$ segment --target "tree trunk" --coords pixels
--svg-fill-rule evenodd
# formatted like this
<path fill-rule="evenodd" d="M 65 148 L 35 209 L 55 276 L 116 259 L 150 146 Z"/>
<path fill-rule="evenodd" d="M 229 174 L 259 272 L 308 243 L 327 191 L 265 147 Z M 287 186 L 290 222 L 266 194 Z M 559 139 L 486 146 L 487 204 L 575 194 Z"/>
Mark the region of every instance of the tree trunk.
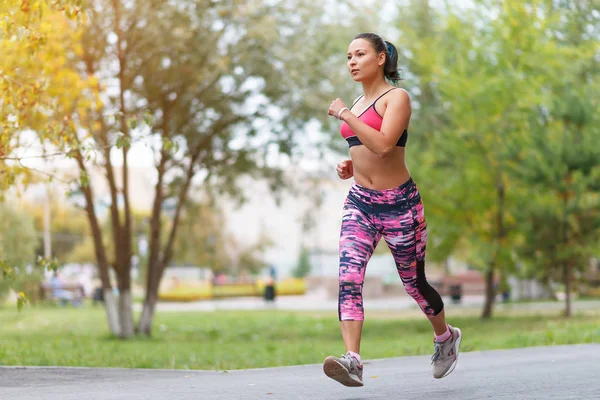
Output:
<path fill-rule="evenodd" d="M 119 292 L 119 317 L 121 325 L 121 338 L 128 338 L 134 335 L 134 328 L 132 306 L 131 281 L 132 235 L 132 223 L 130 203 L 129 198 L 128 155 L 129 144 L 127 142 L 122 148 L 123 164 L 121 173 L 122 179 L 121 193 L 123 198 L 123 219 L 122 224 L 119 218 L 118 205 L 114 198 L 111 207 L 113 218 L 113 227 L 117 228 L 113 231 L 113 237 L 115 241 L 115 255 Z M 126 139 L 130 137 L 127 121 L 128 112 L 125 101 L 125 92 L 128 88 L 126 72 L 127 62 L 126 58 L 127 52 L 121 20 L 121 3 L 117 0 L 113 0 L 112 4 L 115 15 L 114 26 L 117 42 L 117 57 L 119 64 L 118 78 L 119 82 L 119 115 L 120 129 Z M 111 193 L 115 194 L 112 189 L 116 187 L 114 180 L 114 174 L 109 173 L 112 167 L 107 166 L 108 177 L 111 188 Z"/>
<path fill-rule="evenodd" d="M 94 197 L 90 186 L 82 188 L 86 198 L 86 204 L 95 247 L 99 273 L 102 284 L 105 310 L 110 331 L 114 336 L 122 336 L 119 308 L 117 306 L 117 301 L 113 292 L 109 274 L 109 263 L 107 257 L 105 248 L 102 241 L 102 233 L 95 212 L 93 202 Z M 110 190 L 111 200 L 111 218 L 113 233 L 113 242 L 116 250 L 119 248 L 121 230 L 118 210 L 116 206 L 118 197 L 118 191 L 111 159 L 111 148 L 108 144 L 108 131 L 103 117 L 99 114 L 95 119 L 100 125 L 100 129 L 96 131 L 91 125 L 89 129 L 95 136 L 97 140 L 104 148 L 106 176 Z M 95 59 L 91 53 L 85 52 L 84 59 L 86 64 L 87 72 L 90 76 L 96 75 L 95 64 Z M 83 156 L 80 151 L 77 156 L 77 160 L 81 171 L 87 174 L 87 170 L 83 160 Z M 95 90 L 101 91 L 98 82 Z M 117 264 L 120 262 L 117 257 Z M 119 268 L 114 268 L 117 272 Z"/>
<path fill-rule="evenodd" d="M 484 306 L 481 317 L 485 319 L 491 318 L 496 295 L 496 291 L 494 285 L 495 272 L 498 265 L 498 259 L 504 245 L 504 241 L 506 234 L 504 223 L 505 187 L 499 171 L 496 181 L 497 207 L 496 217 L 497 235 L 496 239 L 497 243 L 497 249 L 490 264 L 486 273 L 486 294 Z"/>
<path fill-rule="evenodd" d="M 569 262 L 565 262 L 563 266 L 563 276 L 565 288 L 565 311 L 564 313 L 566 317 L 570 317 L 572 315 L 571 292 L 571 280 L 570 267 Z"/>
<path fill-rule="evenodd" d="M 148 262 L 148 275 L 146 291 L 146 297 L 143 308 L 143 313 L 138 325 L 138 332 L 150 336 L 155 307 L 158 299 L 158 291 L 163 274 L 166 267 L 170 262 L 173 254 L 173 247 L 182 213 L 189 194 L 189 190 L 194 173 L 195 165 L 199 158 L 203 143 L 200 143 L 194 150 L 186 174 L 186 180 L 180 190 L 177 205 L 173 219 L 170 232 L 161 256 L 157 250 L 160 245 L 159 234 L 160 236 L 160 207 L 162 204 L 162 180 L 164 169 L 163 161 L 166 160 L 166 154 L 163 153 L 160 164 L 158 169 L 159 177 L 156 188 L 155 200 L 153 206 L 153 213 L 151 223 L 151 244 L 155 243 L 156 249 L 151 250 L 151 255 Z"/>
<path fill-rule="evenodd" d="M 495 261 L 491 262 L 485 276 L 486 289 L 484 306 L 481 318 L 486 319 L 491 318 L 496 294 L 494 284 Z"/>
<path fill-rule="evenodd" d="M 138 328 L 138 332 L 145 335 L 150 336 L 152 330 L 152 326 L 157 297 L 151 294 L 147 294 L 143 307 L 142 314 L 139 321 Z"/>
<path fill-rule="evenodd" d="M 109 264 L 107 259 L 106 250 L 103 244 L 101 231 L 95 210 L 93 199 L 94 199 L 91 183 L 81 187 L 83 193 L 86 200 L 86 211 L 92 234 L 94 245 L 98 271 L 102 286 L 106 314 L 109 327 L 111 334 L 118 336 L 121 332 L 116 305 L 109 276 Z M 82 154 L 78 153 L 76 157 L 81 173 L 87 174 L 87 170 L 83 160 Z"/>
<path fill-rule="evenodd" d="M 153 202 L 152 213 L 150 221 L 150 251 L 147 263 L 146 292 L 142 314 L 138 324 L 137 331 L 142 334 L 150 336 L 154 313 L 154 309 L 157 301 L 157 295 L 160 278 L 158 265 L 160 257 L 159 253 L 161 240 L 160 235 L 162 227 L 161 214 L 161 208 L 163 201 L 163 181 L 168 154 L 163 149 L 161 152 L 161 158 L 157 169 L 158 175 L 155 187 L 155 197 Z M 163 131 L 167 135 L 167 126 L 165 125 Z M 165 117 L 169 114 L 165 112 Z"/>
<path fill-rule="evenodd" d="M 141 317 L 138 326 L 138 333 L 150 336 L 152 331 L 152 327 L 156 304 L 158 300 L 158 289 L 162 276 L 162 272 L 160 275 L 152 274 L 153 279 L 148 284 L 146 291 L 146 297 L 144 303 Z M 164 270 L 164 268 L 155 268 L 154 269 L 157 273 L 160 269 Z"/>
<path fill-rule="evenodd" d="M 562 230 L 562 243 L 565 248 L 569 249 L 568 220 L 568 207 L 571 178 L 568 173 L 565 178 L 567 186 L 565 191 L 562 196 L 563 203 Z M 571 316 L 571 283 L 570 262 L 568 258 L 563 261 L 563 281 L 565 289 L 565 309 L 564 314 L 567 318 Z"/>
<path fill-rule="evenodd" d="M 121 333 L 120 337 L 124 339 L 130 337 L 134 335 L 134 326 L 132 308 L 132 299 L 131 290 L 127 289 L 121 291 L 119 297 L 119 317 L 121 328 Z"/>
<path fill-rule="evenodd" d="M 158 299 L 158 289 L 162 275 L 161 269 L 149 260 L 148 265 L 148 277 L 146 290 L 146 294 L 143 306 L 142 314 L 138 324 L 137 331 L 142 334 L 150 336 L 151 334 L 155 307 Z"/>
<path fill-rule="evenodd" d="M 120 337 L 123 339 L 128 338 L 134 335 L 134 331 L 133 312 L 132 308 L 133 306 L 131 290 L 131 264 L 126 261 L 121 266 L 120 274 L 118 274 L 119 300 L 119 319 L 121 327 Z"/>
<path fill-rule="evenodd" d="M 119 313 L 117 307 L 117 303 L 113 292 L 111 288 L 103 290 L 104 301 L 104 305 L 107 317 L 109 327 L 111 334 L 117 336 L 121 336 L 121 326 L 119 318 Z"/>

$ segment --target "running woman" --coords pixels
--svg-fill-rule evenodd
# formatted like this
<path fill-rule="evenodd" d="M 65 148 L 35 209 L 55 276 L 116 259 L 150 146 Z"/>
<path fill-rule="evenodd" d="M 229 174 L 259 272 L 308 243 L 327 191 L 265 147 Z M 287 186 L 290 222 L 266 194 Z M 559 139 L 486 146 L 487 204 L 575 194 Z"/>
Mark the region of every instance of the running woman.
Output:
<path fill-rule="evenodd" d="M 363 369 L 360 356 L 360 345 L 364 316 L 362 290 L 367 263 L 379 241 L 383 236 L 394 258 L 398 273 L 407 293 L 413 298 L 431 323 L 434 333 L 433 376 L 438 379 L 446 376 L 455 368 L 462 336 L 461 330 L 446 323 L 443 302 L 437 291 L 428 284 L 425 275 L 425 259 L 427 231 L 423 204 L 416 184 L 412 179 L 405 161 L 405 153 L 411 109 L 410 99 L 407 92 L 388 83 L 398 81 L 398 54 L 395 46 L 374 33 L 360 33 L 349 45 L 347 56 L 347 67 L 354 81 L 362 83 L 363 93 L 349 109 L 339 98 L 331 103 L 328 114 L 342 120 L 340 134 L 348 142 L 351 159 L 337 164 L 337 173 L 341 179 L 355 178 L 344 204 L 339 245 L 339 292 L 338 313 L 346 352 L 341 358 L 330 356 L 325 359 L 323 369 L 327 376 L 347 386 L 363 386 Z"/>

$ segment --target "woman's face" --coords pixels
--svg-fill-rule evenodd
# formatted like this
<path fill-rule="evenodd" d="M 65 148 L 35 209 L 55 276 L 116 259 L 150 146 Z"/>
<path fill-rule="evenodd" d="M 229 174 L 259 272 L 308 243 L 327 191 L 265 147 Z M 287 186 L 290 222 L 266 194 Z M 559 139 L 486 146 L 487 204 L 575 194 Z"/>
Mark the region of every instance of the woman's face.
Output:
<path fill-rule="evenodd" d="M 383 52 L 377 53 L 371 43 L 365 39 L 355 39 L 349 45 L 347 57 L 348 60 L 347 67 L 353 79 L 358 82 L 371 79 L 381 73 L 380 69 L 382 68 L 385 61 L 385 55 Z"/>

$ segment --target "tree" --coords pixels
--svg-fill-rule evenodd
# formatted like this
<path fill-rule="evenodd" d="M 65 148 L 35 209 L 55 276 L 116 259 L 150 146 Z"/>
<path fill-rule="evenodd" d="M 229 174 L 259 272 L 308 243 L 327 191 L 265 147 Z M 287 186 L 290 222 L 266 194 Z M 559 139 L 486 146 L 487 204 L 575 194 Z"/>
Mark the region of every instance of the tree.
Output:
<path fill-rule="evenodd" d="M 165 269 L 174 258 L 174 247 L 189 195 L 193 189 L 208 193 L 238 195 L 236 180 L 240 174 L 268 177 L 273 187 L 280 186 L 280 172 L 267 164 L 267 156 L 275 152 L 289 153 L 294 143 L 291 133 L 301 128 L 317 105 L 301 98 L 295 86 L 309 81 L 316 96 L 331 94 L 326 87 L 331 75 L 327 52 L 320 47 L 328 43 L 321 30 L 333 32 L 338 25 L 330 23 L 309 3 L 299 0 L 292 4 L 267 6 L 261 2 L 226 1 L 126 2 L 114 1 L 91 2 L 78 60 L 71 65 L 92 88 L 81 97 L 87 108 L 62 109 L 77 129 L 71 131 L 68 151 L 80 170 L 80 189 L 84 196 L 99 272 L 105 295 L 109 326 L 115 335 L 130 337 L 134 331 L 131 301 L 132 216 L 128 170 L 130 149 L 145 139 L 155 157 L 156 175 L 155 194 L 149 224 L 149 247 L 145 301 L 137 331 L 150 335 L 159 284 Z M 110 190 L 110 241 L 115 255 L 110 258 L 95 209 L 93 185 L 88 180 L 93 168 L 103 168 Z M 117 311 L 108 269 L 114 268 L 119 292 L 119 306 Z M 113 163 L 117 154 L 122 161 L 121 172 L 118 176 Z M 172 215 L 167 223 L 163 217 L 166 204 L 172 206 Z M 311 55 L 311 64 L 299 63 L 300 54 Z M 302 83 L 294 82 L 293 76 L 301 77 Z"/>
<path fill-rule="evenodd" d="M 429 0 L 411 0 L 407 5 L 398 7 L 398 24 L 401 28 L 398 40 L 398 49 L 402 57 L 398 60 L 403 69 L 403 85 L 410 94 L 413 112 L 411 118 L 419 123 L 411 124 L 411 142 L 425 151 L 433 137 L 442 135 L 448 121 L 447 110 L 437 90 L 439 79 L 441 57 L 444 53 L 439 52 L 447 43 L 445 28 L 447 21 L 445 11 L 441 11 L 432 5 Z M 422 180 L 428 173 L 421 174 L 421 170 L 417 169 L 414 174 Z"/>
<path fill-rule="evenodd" d="M 64 263 L 72 262 L 69 257 L 73 250 L 89 236 L 89 228 L 87 220 L 84 214 L 81 210 L 58 201 L 54 199 L 49 208 L 50 225 L 49 227 L 52 256 Z M 44 206 L 30 204 L 26 204 L 24 208 L 28 214 L 32 216 L 34 220 L 35 228 L 38 233 L 38 246 L 35 254 L 44 257 L 44 246 L 42 234 L 45 228 L 45 215 Z M 87 258 L 88 262 L 94 258 Z"/>
<path fill-rule="evenodd" d="M 77 76 L 62 68 L 71 48 L 67 45 L 75 40 L 74 30 L 70 24 L 79 24 L 82 15 L 79 0 L 38 0 L 34 1 L 8 0 L 0 4 L 0 95 L 0 196 L 4 199 L 5 192 L 14 186 L 19 180 L 25 184 L 34 178 L 34 172 L 43 175 L 48 173 L 27 166 L 22 155 L 13 153 L 19 148 L 32 146 L 26 140 L 25 132 L 29 129 L 36 129 L 40 141 L 61 145 L 64 141 L 64 133 L 69 125 L 57 114 L 52 111 L 57 104 L 64 104 L 85 85 Z M 58 268 L 55 260 L 41 259 L 42 267 Z M 13 267 L 3 260 L 1 269 L 4 274 L 8 274 Z M 34 157 L 51 157 L 56 154 L 47 154 Z"/>
<path fill-rule="evenodd" d="M 38 242 L 32 218 L 26 213 L 17 209 L 12 203 L 4 202 L 0 204 L 0 258 L 3 269 L 3 273 L 0 279 L 0 298 L 6 295 L 10 287 L 19 292 L 25 290 L 28 282 L 32 281 L 39 282 L 42 278 L 41 274 L 38 269 L 34 268 L 36 260 L 35 255 L 35 250 Z M 19 302 L 19 307 L 23 305 L 24 297 L 21 293 L 18 298 Z"/>
<path fill-rule="evenodd" d="M 5 0 L 0 5 L 0 46 L 3 56 L 0 62 L 0 90 L 2 94 L 2 101 L 0 105 L 0 121 L 2 121 L 2 133 L 0 145 L 1 157 L 8 157 L 15 143 L 14 137 L 33 116 L 40 117 L 37 111 L 50 106 L 52 102 L 60 99 L 55 98 L 56 80 L 52 79 L 65 54 L 58 45 L 65 36 L 66 31 L 60 31 L 66 18 L 77 21 L 81 18 L 80 2 L 73 0 L 48 1 L 44 0 L 29 1 L 15 0 Z M 57 23 L 51 29 L 50 23 Z"/>
<path fill-rule="evenodd" d="M 189 264 L 210 267 L 213 271 L 226 269 L 232 262 L 227 246 L 231 239 L 224 228 L 224 221 L 225 217 L 215 204 L 203 204 L 188 199 L 180 224 L 180 233 L 174 241 L 173 262 L 179 264 Z M 163 234 L 169 234 L 166 228 Z M 167 228 L 169 222 L 165 221 L 165 225 Z"/>
<path fill-rule="evenodd" d="M 273 245 L 273 241 L 266 232 L 261 231 L 257 241 L 254 243 L 246 244 L 236 243 L 235 239 L 233 242 L 233 247 L 238 249 L 236 259 L 232 265 L 236 268 L 233 274 L 237 275 L 241 273 L 245 273 L 256 274 L 266 267 L 267 263 L 264 258 L 265 252 L 267 249 Z"/>
<path fill-rule="evenodd" d="M 300 252 L 297 265 L 292 272 L 293 276 L 297 278 L 303 278 L 309 275 L 311 270 L 310 259 L 310 255 L 309 251 L 306 247 L 302 246 Z"/>
<path fill-rule="evenodd" d="M 89 232 L 89 224 L 84 212 L 77 210 L 80 214 L 72 216 L 77 219 L 80 224 L 82 217 L 85 223 L 85 233 L 82 239 L 75 246 L 71 246 L 71 251 L 60 257 L 60 261 L 78 263 L 87 263 L 94 262 L 96 258 L 94 244 L 94 239 Z M 147 221 L 150 216 L 146 213 L 138 212 L 134 210 L 132 213 L 132 228 L 133 232 L 132 237 L 139 238 L 147 233 Z M 109 264 L 113 264 L 115 261 L 113 257 L 114 253 L 114 247 L 111 242 L 112 233 L 111 232 L 111 222 L 109 217 L 100 221 L 102 236 L 102 240 L 106 245 L 107 254 L 109 255 Z M 140 254 L 139 243 L 134 241 L 133 250 L 133 254 Z M 57 229 L 61 229 L 61 224 L 59 224 Z"/>
<path fill-rule="evenodd" d="M 519 154 L 527 147 L 531 124 L 553 93 L 548 91 L 564 73 L 567 66 L 563 61 L 584 52 L 562 44 L 548 33 L 557 28 L 562 15 L 552 12 L 553 2 L 534 1 L 497 3 L 488 1 L 477 1 L 467 8 L 447 7 L 433 9 L 425 2 L 416 12 L 417 16 L 402 35 L 403 44 L 411 67 L 425 76 L 418 87 L 418 109 L 432 113 L 427 115 L 416 113 L 414 124 L 439 131 L 427 134 L 425 150 L 419 157 L 418 177 L 427 207 L 431 230 L 428 248 L 434 257 L 443 258 L 452 253 L 462 253 L 469 264 L 478 266 L 485 271 L 486 287 L 486 301 L 481 315 L 486 318 L 491 316 L 495 293 L 494 280 L 515 270 L 516 255 L 513 249 L 521 237 L 515 216 L 520 210 L 526 189 L 516 180 L 511 168 L 520 159 Z M 428 34 L 418 41 L 420 31 Z"/>
<path fill-rule="evenodd" d="M 562 66 L 556 76 L 561 78 L 546 83 L 545 91 L 549 93 L 547 100 L 538 107 L 536 113 L 531 120 L 530 134 L 519 159 L 521 168 L 515 169 L 514 175 L 530 188 L 530 197 L 524 208 L 522 220 L 525 239 L 520 249 L 523 258 L 546 280 L 562 281 L 565 291 L 565 316 L 571 316 L 571 296 L 575 274 L 586 269 L 600 242 L 600 163 L 600 144 L 597 139 L 600 133 L 597 116 L 600 108 L 595 95 L 600 88 L 600 70 L 596 59 L 600 45 L 600 35 L 590 35 L 600 24 L 600 16 L 592 12 L 590 3 L 580 2 L 573 8 L 551 3 L 547 4 L 547 17 L 553 19 L 553 39 L 567 56 L 569 63 Z"/>
<path fill-rule="evenodd" d="M 0 109 L 1 132 L 0 137 L 0 188 L 5 190 L 13 184 L 19 176 L 32 172 L 21 162 L 23 158 L 12 152 L 24 144 L 23 131 L 29 128 L 37 130 L 41 140 L 59 144 L 64 141 L 64 132 L 68 127 L 61 117 L 49 111 L 59 104 L 63 104 L 70 101 L 84 85 L 78 76 L 63 67 L 72 48 L 64 45 L 77 39 L 72 24 L 77 24 L 82 16 L 78 1 L 31 1 L 9 0 L 0 4 L 0 51 L 2 55 L 0 62 L 0 91 L 2 98 Z"/>

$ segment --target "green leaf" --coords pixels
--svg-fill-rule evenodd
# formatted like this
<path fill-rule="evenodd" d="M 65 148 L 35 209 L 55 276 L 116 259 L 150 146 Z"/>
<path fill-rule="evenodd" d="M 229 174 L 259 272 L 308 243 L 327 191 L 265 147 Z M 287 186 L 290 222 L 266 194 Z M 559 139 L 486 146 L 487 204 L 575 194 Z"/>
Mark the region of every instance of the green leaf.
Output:
<path fill-rule="evenodd" d="M 164 139 L 163 146 L 165 151 L 170 152 L 176 152 L 177 150 L 177 143 L 170 139 Z"/>
<path fill-rule="evenodd" d="M 37 264 L 42 268 L 48 271 L 51 271 L 56 272 L 61 266 L 60 262 L 56 257 L 50 258 L 45 258 L 41 256 L 38 256 L 37 260 Z"/>
<path fill-rule="evenodd" d="M 129 148 L 131 143 L 131 139 L 128 137 L 122 134 L 120 134 L 115 144 L 118 149 L 125 148 Z"/>
<path fill-rule="evenodd" d="M 133 117 L 129 119 L 128 120 L 128 125 L 131 130 L 132 130 L 136 129 L 138 121 L 137 118 Z"/>
<path fill-rule="evenodd" d="M 0 269 L 2 270 L 3 276 L 4 278 L 9 279 L 14 278 L 14 269 L 3 260 L 0 260 Z"/>
<path fill-rule="evenodd" d="M 80 178 L 80 186 L 83 187 L 87 187 L 89 183 L 89 177 L 86 171 L 81 171 Z"/>
<path fill-rule="evenodd" d="M 20 313 L 22 309 L 27 302 L 28 304 L 28 300 L 26 296 L 23 292 L 19 292 L 18 294 L 17 301 L 17 308 Z"/>
<path fill-rule="evenodd" d="M 152 126 L 153 122 L 153 117 L 151 113 L 147 112 L 145 114 L 144 112 L 143 119 L 144 123 L 148 126 Z"/>

